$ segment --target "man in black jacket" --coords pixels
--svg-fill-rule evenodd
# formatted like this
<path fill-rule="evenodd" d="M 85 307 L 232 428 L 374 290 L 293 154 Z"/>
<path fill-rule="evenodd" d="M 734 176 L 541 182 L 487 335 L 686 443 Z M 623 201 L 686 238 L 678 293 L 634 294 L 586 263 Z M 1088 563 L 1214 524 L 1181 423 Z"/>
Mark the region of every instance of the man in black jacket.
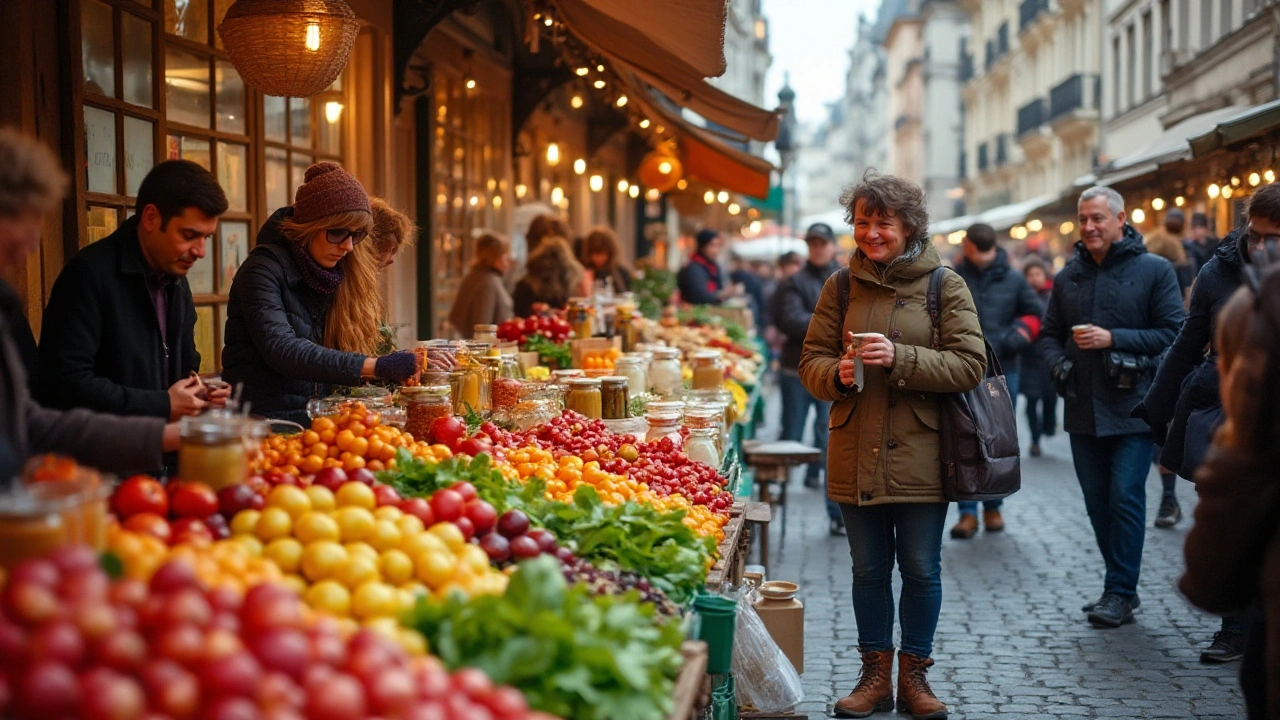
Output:
<path fill-rule="evenodd" d="M 1098 601 L 1085 606 L 1089 622 L 1100 627 L 1116 627 L 1133 621 L 1145 533 L 1146 505 L 1145 487 L 1154 447 L 1151 430 L 1144 421 L 1129 416 L 1151 383 L 1151 368 L 1162 351 L 1173 342 L 1185 314 L 1174 269 L 1167 260 L 1148 253 L 1140 235 L 1126 223 L 1122 196 L 1110 188 L 1095 187 L 1084 191 L 1077 206 L 1081 238 L 1074 256 L 1055 280 L 1039 343 L 1040 356 L 1051 369 L 1059 394 L 1065 397 L 1065 428 L 1070 436 L 1074 464 L 1096 540 L 1106 566 L 1104 592 Z"/>
<path fill-rule="evenodd" d="M 194 339 L 195 307 L 186 276 L 195 263 L 206 256 L 206 241 L 215 232 L 219 216 L 228 209 L 228 201 L 213 175 L 196 163 L 175 160 L 159 163 L 144 179 L 138 191 L 135 215 L 124 222 L 113 234 L 79 251 L 63 269 L 53 287 L 43 319 L 40 353 L 44 368 L 42 400 L 50 406 L 64 408 L 82 407 L 97 411 L 170 420 L 197 413 L 210 403 L 224 404 L 227 390 L 208 395 L 189 375 L 201 366 Z"/>
<path fill-rule="evenodd" d="M 831 226 L 817 222 L 807 230 L 805 238 L 809 252 L 808 262 L 799 270 L 781 282 L 775 295 L 774 322 L 785 337 L 780 357 L 779 381 L 782 398 L 781 439 L 798 441 L 802 438 L 810 407 L 815 409 L 813 425 L 814 444 L 822 450 L 822 459 L 807 466 L 805 486 L 817 488 L 822 486 L 822 473 L 826 466 L 826 447 L 828 443 L 828 418 L 830 403 L 815 399 L 803 386 L 798 370 L 805 337 L 824 284 L 842 266 L 837 257 L 839 249 Z M 827 499 L 830 532 L 841 535 L 844 531 L 843 519 L 837 504 Z"/>
<path fill-rule="evenodd" d="M 1021 273 L 1012 268 L 1005 249 L 998 247 L 995 231 L 991 226 L 979 223 L 969 227 L 962 243 L 963 258 L 954 268 L 965 281 L 974 300 L 984 336 L 993 349 L 1005 375 L 1011 397 L 1016 401 L 1019 392 L 1020 356 L 1030 345 L 1038 329 L 1043 310 L 1042 304 Z M 958 502 L 959 520 L 950 532 L 951 538 L 970 539 L 977 531 L 977 502 Z M 1003 500 L 984 501 L 983 525 L 988 532 L 999 532 L 1005 528 L 1000 510 Z"/>

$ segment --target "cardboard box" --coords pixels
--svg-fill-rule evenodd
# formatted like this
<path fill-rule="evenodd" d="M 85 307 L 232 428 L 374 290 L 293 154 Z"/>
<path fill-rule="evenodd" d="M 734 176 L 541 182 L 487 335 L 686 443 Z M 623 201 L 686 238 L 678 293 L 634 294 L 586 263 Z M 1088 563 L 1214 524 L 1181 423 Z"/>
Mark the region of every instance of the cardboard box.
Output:
<path fill-rule="evenodd" d="M 763 598 L 753 605 L 769 632 L 771 636 L 794 666 L 797 673 L 804 674 L 804 605 L 799 599 L 782 600 L 782 601 Z"/>

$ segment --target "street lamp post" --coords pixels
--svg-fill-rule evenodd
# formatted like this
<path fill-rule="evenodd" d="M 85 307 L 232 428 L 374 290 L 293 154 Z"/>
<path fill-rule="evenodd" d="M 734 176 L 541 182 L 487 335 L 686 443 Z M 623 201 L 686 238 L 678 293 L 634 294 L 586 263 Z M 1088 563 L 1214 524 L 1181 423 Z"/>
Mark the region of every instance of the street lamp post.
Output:
<path fill-rule="evenodd" d="M 784 113 L 775 144 L 781 158 L 780 183 L 783 194 L 783 206 L 780 220 L 791 229 L 792 235 L 796 233 L 796 225 L 798 221 L 798 208 L 796 202 L 796 182 L 795 173 L 790 171 L 794 162 L 798 148 L 796 140 L 796 120 L 794 106 L 795 93 L 789 83 L 789 73 L 784 78 L 784 85 L 778 93 L 779 107 Z M 788 211 L 791 216 L 789 223 L 787 220 Z M 791 183 L 788 192 L 788 179 Z"/>

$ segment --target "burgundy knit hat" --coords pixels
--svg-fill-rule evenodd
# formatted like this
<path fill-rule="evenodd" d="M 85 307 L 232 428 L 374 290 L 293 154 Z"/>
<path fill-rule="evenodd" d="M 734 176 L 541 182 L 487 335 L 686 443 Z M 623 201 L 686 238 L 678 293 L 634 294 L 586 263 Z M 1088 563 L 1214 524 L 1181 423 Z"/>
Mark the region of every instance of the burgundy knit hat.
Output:
<path fill-rule="evenodd" d="M 337 163 L 325 161 L 312 165 L 306 170 L 304 183 L 297 189 L 292 220 L 298 223 L 308 223 L 324 217 L 347 212 L 359 211 L 371 213 L 370 199 L 361 184 Z"/>

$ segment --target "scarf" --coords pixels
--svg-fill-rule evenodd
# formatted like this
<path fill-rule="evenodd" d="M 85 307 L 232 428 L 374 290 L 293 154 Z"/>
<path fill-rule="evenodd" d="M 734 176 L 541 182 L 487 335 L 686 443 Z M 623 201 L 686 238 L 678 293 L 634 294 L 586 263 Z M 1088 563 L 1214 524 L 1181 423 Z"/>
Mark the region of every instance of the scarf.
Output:
<path fill-rule="evenodd" d="M 319 265 L 310 255 L 301 243 L 295 242 L 286 243 L 305 284 L 314 291 L 321 295 L 328 296 L 334 294 L 344 279 L 344 270 L 340 267 L 327 269 Z"/>

